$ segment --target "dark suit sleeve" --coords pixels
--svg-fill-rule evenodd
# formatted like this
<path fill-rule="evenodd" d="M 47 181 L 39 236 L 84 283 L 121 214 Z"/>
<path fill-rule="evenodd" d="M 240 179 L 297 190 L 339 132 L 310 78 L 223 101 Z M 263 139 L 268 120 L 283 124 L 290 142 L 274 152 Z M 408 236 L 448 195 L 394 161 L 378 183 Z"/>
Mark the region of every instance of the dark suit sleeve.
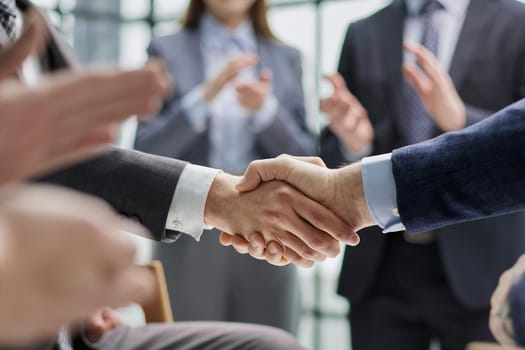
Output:
<path fill-rule="evenodd" d="M 461 222 L 511 213 L 525 209 L 525 100 L 523 100 L 471 127 L 458 132 L 448 133 L 429 141 L 394 151 L 392 155 L 393 172 L 396 184 L 398 206 L 402 221 L 409 231 L 421 232 Z"/>
<path fill-rule="evenodd" d="M 164 104 L 159 114 L 149 121 L 139 124 L 137 131 L 135 142 L 135 148 L 145 152 L 173 158 L 179 158 L 190 148 L 197 142 L 199 136 L 204 133 L 197 133 L 192 127 L 189 122 L 184 109 L 181 104 L 183 96 L 176 86 L 177 77 L 173 77 L 175 84 L 175 89 L 173 94 Z M 153 40 L 148 50 L 149 57 L 157 57 L 165 60 L 170 53 L 162 51 L 156 41 Z M 170 74 L 175 74 L 171 70 Z"/>
<path fill-rule="evenodd" d="M 306 116 L 304 96 L 302 81 L 302 59 L 300 54 L 295 50 L 290 50 L 291 54 L 288 60 L 290 66 L 289 77 L 292 81 L 287 84 L 293 87 L 287 96 L 276 96 L 279 101 L 279 106 L 273 123 L 263 131 L 257 134 L 257 144 L 263 151 L 262 153 L 271 156 L 276 156 L 283 153 L 300 156 L 313 155 L 317 155 L 317 143 L 314 137 L 309 131 L 306 124 Z M 274 76 L 274 80 L 278 82 L 280 78 Z"/>
<path fill-rule="evenodd" d="M 181 161 L 136 152 L 114 148 L 102 156 L 79 164 L 39 179 L 38 181 L 66 186 L 104 199 L 120 213 L 125 216 L 136 219 L 152 232 L 156 240 L 169 242 L 175 240 L 179 233 L 165 230 L 166 221 L 178 181 L 186 163 Z"/>

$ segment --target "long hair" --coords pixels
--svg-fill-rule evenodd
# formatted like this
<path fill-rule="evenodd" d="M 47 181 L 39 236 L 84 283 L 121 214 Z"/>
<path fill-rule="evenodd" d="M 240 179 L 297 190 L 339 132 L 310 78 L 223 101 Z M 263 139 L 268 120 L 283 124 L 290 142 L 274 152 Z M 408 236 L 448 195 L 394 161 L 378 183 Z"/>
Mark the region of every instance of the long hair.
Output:
<path fill-rule="evenodd" d="M 267 18 L 267 7 L 266 0 L 256 0 L 249 11 L 249 15 L 253 24 L 256 34 L 261 37 L 267 39 L 274 40 L 276 39 L 270 28 Z M 182 21 L 182 27 L 186 29 L 194 29 L 198 28 L 201 19 L 204 15 L 206 11 L 206 6 L 203 0 L 191 0 L 185 15 Z"/>

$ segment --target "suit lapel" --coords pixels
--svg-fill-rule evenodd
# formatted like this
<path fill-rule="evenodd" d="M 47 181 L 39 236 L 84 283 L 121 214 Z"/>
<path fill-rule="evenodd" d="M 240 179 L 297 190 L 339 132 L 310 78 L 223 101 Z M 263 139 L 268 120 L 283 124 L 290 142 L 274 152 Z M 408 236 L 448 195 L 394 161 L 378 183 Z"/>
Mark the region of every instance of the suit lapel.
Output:
<path fill-rule="evenodd" d="M 198 30 L 190 30 L 188 31 L 183 31 L 184 35 L 184 39 L 181 47 L 174 49 L 179 50 L 183 59 L 180 62 L 180 79 L 174 78 L 179 81 L 181 89 L 181 93 L 184 94 L 205 81 L 205 69 L 203 61 L 203 56 L 201 48 L 201 42 L 200 35 Z M 183 56 L 182 53 L 186 53 Z"/>
<path fill-rule="evenodd" d="M 484 42 L 484 38 L 488 37 L 488 33 L 491 29 L 491 23 L 497 16 L 501 4 L 499 0 L 471 0 L 463 26 L 458 41 L 449 72 L 458 90 L 460 89 L 466 75 L 473 59 L 478 55 L 481 46 Z"/>
<path fill-rule="evenodd" d="M 276 70 L 278 68 L 275 66 L 277 62 L 276 60 L 272 59 L 272 46 L 271 42 L 266 39 L 262 38 L 257 38 L 257 53 L 259 60 L 256 69 L 256 78 L 258 78 L 260 73 L 264 69 L 270 69 L 274 75 L 278 73 Z M 272 88 L 276 96 L 281 96 L 280 90 L 281 86 L 280 84 L 273 84 Z M 274 79 L 275 82 L 275 76 Z"/>

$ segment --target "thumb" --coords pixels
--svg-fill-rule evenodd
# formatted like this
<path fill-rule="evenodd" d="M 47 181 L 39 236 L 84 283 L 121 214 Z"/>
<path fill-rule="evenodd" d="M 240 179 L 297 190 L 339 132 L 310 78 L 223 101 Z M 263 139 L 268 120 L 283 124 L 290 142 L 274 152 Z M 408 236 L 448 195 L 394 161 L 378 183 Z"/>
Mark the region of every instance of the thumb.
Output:
<path fill-rule="evenodd" d="M 285 156 L 279 156 L 278 158 L 253 161 L 248 167 L 244 175 L 236 186 L 237 190 L 241 192 L 246 192 L 256 189 L 261 182 L 266 182 L 274 180 L 285 180 L 293 169 L 293 167 L 290 163 L 291 159 Z"/>
<path fill-rule="evenodd" d="M 272 81 L 273 77 L 273 74 L 271 70 L 269 69 L 265 69 L 261 72 L 260 76 L 259 81 L 264 83 L 268 83 Z"/>
<path fill-rule="evenodd" d="M 266 182 L 274 180 L 281 180 L 287 182 L 291 174 L 294 170 L 298 162 L 307 163 L 317 167 L 326 168 L 325 163 L 318 157 L 296 157 L 284 154 L 274 159 L 258 160 L 250 163 L 244 175 L 239 182 L 236 187 L 238 191 L 243 192 L 251 191 L 257 188 L 261 182 Z"/>

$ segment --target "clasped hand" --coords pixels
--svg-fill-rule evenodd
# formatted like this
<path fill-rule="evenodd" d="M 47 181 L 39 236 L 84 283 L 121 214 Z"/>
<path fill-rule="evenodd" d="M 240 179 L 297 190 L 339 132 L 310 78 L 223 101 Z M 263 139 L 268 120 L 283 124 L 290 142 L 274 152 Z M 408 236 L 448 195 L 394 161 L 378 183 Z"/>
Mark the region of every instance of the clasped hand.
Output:
<path fill-rule="evenodd" d="M 359 164 L 336 170 L 327 169 L 319 158 L 281 156 L 275 159 L 255 161 L 251 163 L 242 179 L 232 179 L 236 184 L 236 189 L 241 192 L 239 198 L 252 197 L 257 203 L 256 208 L 264 208 L 271 202 L 271 209 L 266 210 L 266 215 L 260 217 L 261 225 L 253 227 L 238 225 L 223 229 L 226 225 L 217 227 L 225 231 L 220 238 L 222 245 L 232 246 L 241 254 L 249 253 L 252 257 L 266 260 L 273 265 L 284 265 L 291 263 L 306 267 L 312 266 L 315 262 L 336 256 L 340 250 L 340 242 L 354 246 L 359 243 L 358 230 L 374 223 L 365 203 Z M 252 214 L 239 212 L 231 222 L 242 222 L 241 216 Z M 262 226 L 264 230 L 256 230 Z"/>

